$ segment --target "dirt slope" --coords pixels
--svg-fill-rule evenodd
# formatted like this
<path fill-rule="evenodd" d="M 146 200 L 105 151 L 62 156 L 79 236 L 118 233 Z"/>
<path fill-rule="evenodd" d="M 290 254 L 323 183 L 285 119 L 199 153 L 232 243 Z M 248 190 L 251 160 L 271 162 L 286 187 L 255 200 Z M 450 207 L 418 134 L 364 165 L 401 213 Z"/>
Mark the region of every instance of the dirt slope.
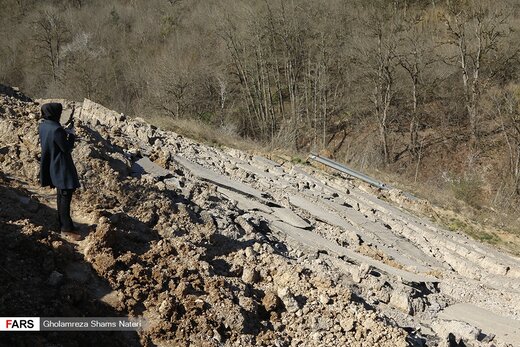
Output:
<path fill-rule="evenodd" d="M 140 119 L 132 120 L 88 100 L 76 104 L 79 141 L 73 154 L 84 186 L 73 201 L 74 217 L 87 237 L 76 245 L 65 241 L 55 232 L 53 191 L 38 187 L 38 106 L 15 95 L 0 98 L 0 205 L 1 241 L 10 250 L 1 256 L 0 287 L 14 288 L 25 296 L 25 300 L 12 300 L 7 294 L 0 298 L 1 311 L 46 316 L 142 315 L 150 321 L 150 328 L 139 334 L 98 336 L 128 345 L 265 346 L 390 346 L 423 345 L 514 346 L 520 334 L 520 260 L 477 243 L 459 234 L 446 231 L 385 201 L 389 199 L 409 204 L 397 191 L 385 197 L 358 183 L 308 167 L 276 162 L 233 149 L 208 147 L 175 134 L 155 129 Z M 23 336 L 18 342 L 74 346 L 86 343 L 84 339 L 57 334 Z"/>

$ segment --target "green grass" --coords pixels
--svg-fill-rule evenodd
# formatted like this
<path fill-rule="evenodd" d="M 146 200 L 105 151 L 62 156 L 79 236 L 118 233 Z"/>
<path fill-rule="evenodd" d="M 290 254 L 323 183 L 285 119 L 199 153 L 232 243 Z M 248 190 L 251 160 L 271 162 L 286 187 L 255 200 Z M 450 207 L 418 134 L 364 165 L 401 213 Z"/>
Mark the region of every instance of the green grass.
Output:
<path fill-rule="evenodd" d="M 481 228 L 476 227 L 459 219 L 455 218 L 451 218 L 446 225 L 449 230 L 454 231 L 458 231 L 462 232 L 479 241 L 495 245 L 499 244 L 502 240 L 498 236 L 492 232 L 485 231 Z"/>
<path fill-rule="evenodd" d="M 293 156 L 291 159 L 291 163 L 296 164 L 301 164 L 305 163 L 305 160 L 298 156 Z"/>

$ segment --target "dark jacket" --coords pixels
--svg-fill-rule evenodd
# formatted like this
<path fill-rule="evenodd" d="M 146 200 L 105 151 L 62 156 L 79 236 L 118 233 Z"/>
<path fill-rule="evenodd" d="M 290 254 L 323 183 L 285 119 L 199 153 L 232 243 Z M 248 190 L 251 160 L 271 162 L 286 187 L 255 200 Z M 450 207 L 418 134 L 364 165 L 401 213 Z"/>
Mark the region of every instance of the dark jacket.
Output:
<path fill-rule="evenodd" d="M 42 153 L 41 152 L 40 173 L 40 182 L 42 186 L 49 186 L 61 189 L 75 189 L 80 187 L 77 171 L 72 158 L 71 153 L 74 146 L 75 138 L 74 134 L 68 134 L 58 121 L 61 114 L 61 104 L 46 104 L 42 106 L 42 114 L 45 119 L 39 126 L 39 134 Z"/>

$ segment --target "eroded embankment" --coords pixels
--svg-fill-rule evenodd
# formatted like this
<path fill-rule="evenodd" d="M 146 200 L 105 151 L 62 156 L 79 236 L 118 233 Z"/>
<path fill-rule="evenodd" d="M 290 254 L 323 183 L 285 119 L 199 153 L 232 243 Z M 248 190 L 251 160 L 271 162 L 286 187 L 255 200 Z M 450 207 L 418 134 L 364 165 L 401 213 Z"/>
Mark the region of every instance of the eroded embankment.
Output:
<path fill-rule="evenodd" d="M 73 155 L 83 184 L 74 201 L 74 218 L 82 224 L 86 239 L 76 244 L 67 243 L 52 229 L 52 191 L 38 188 L 37 105 L 14 97 L 2 96 L 0 114 L 0 166 L 4 175 L 1 186 L 14 197 L 3 205 L 20 207 L 20 214 L 3 207 L 0 213 L 7 240 L 29 233 L 28 242 L 46 245 L 52 261 L 39 271 L 33 287 L 55 298 L 66 286 L 81 286 L 87 300 L 112 313 L 146 316 L 151 323 L 150 329 L 139 335 L 140 344 L 205 345 L 304 345 L 395 346 L 411 344 L 432 346 L 462 340 L 468 345 L 506 345 L 514 337 L 519 309 L 519 263 L 516 259 L 439 228 L 381 200 L 366 187 L 304 167 L 278 163 L 231 149 L 216 149 L 152 127 L 141 120 L 132 120 L 89 101 L 77 105 L 77 130 L 80 137 Z M 499 315 L 511 323 L 509 328 L 491 326 L 482 321 L 465 322 L 453 305 L 467 302 Z M 55 253 L 52 242 L 61 242 L 69 249 L 70 259 Z M 68 313 L 58 309 L 57 315 Z"/>

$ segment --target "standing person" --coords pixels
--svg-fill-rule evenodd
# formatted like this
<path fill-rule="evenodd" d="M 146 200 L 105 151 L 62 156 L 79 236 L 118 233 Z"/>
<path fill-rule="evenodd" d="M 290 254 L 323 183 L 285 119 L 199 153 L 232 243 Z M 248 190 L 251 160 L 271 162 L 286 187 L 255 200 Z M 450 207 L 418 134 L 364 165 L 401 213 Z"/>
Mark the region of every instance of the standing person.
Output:
<path fill-rule="evenodd" d="M 62 111 L 62 104 L 58 103 L 48 103 L 41 106 L 41 114 L 44 119 L 39 126 L 39 135 L 41 147 L 40 176 L 40 182 L 43 187 L 48 186 L 52 188 L 57 188 L 58 225 L 63 235 L 77 241 L 81 239 L 81 237 L 76 230 L 70 215 L 70 206 L 74 190 L 80 187 L 77 171 L 72 158 L 71 153 L 74 146 L 75 138 L 73 130 L 63 128 L 60 123 L 60 118 Z"/>

